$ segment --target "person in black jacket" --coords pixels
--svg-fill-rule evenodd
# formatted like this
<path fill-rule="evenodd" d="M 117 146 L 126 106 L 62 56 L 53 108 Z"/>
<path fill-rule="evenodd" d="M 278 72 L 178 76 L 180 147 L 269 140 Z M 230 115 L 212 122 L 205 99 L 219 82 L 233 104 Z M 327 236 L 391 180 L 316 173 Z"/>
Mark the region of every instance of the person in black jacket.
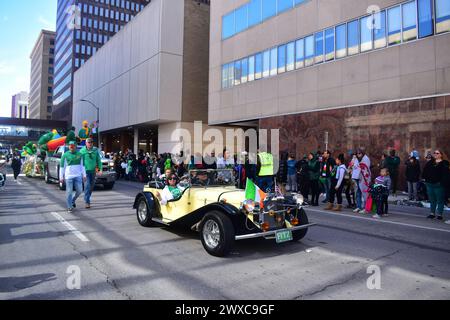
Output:
<path fill-rule="evenodd" d="M 431 213 L 427 218 L 433 219 L 437 216 L 437 220 L 443 220 L 443 213 L 445 198 L 445 189 L 449 182 L 450 171 L 449 166 L 449 162 L 444 159 L 444 155 L 442 151 L 438 149 L 434 153 L 434 157 L 432 160 L 428 161 L 424 168 L 422 176 L 425 180 L 428 195 L 430 202 L 430 207 Z"/>
<path fill-rule="evenodd" d="M 19 155 L 16 155 L 12 160 L 11 166 L 13 170 L 14 178 L 15 181 L 17 181 L 17 177 L 19 176 L 21 170 L 22 164 L 22 163 L 21 159 Z"/>
<path fill-rule="evenodd" d="M 405 166 L 406 164 L 406 169 L 405 173 L 408 186 L 408 188 L 409 200 L 418 201 L 417 192 L 417 183 L 419 182 L 420 178 L 420 174 L 421 172 L 419 163 L 415 157 L 411 157 L 406 161 Z"/>

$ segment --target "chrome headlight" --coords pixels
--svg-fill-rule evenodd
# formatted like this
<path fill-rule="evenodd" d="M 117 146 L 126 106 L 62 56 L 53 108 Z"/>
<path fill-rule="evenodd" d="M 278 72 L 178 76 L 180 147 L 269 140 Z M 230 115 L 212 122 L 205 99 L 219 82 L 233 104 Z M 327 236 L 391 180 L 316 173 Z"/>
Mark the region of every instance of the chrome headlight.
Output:
<path fill-rule="evenodd" d="M 245 200 L 244 202 L 243 200 L 242 206 L 247 212 L 252 213 L 255 209 L 256 205 L 255 201 L 251 200 Z"/>
<path fill-rule="evenodd" d="M 299 194 L 295 194 L 297 195 L 294 195 L 294 199 L 295 199 L 297 204 L 299 205 L 303 205 L 304 201 L 304 199 L 303 195 Z"/>

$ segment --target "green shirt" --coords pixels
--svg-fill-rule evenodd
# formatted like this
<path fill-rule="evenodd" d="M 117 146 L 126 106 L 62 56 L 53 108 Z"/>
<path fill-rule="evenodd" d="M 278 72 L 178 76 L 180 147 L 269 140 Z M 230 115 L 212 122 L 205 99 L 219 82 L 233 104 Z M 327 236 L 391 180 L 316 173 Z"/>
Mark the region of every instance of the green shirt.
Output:
<path fill-rule="evenodd" d="M 88 150 L 87 147 L 83 147 L 80 152 L 83 156 L 83 160 L 86 171 L 91 172 L 95 171 L 97 167 L 98 167 L 101 172 L 102 170 L 102 164 L 100 154 L 97 148 L 93 147 L 92 149 Z"/>
<path fill-rule="evenodd" d="M 180 189 L 176 187 L 168 186 L 169 191 L 171 192 L 174 198 L 175 199 L 179 199 L 177 198 L 181 197 L 181 191 Z"/>

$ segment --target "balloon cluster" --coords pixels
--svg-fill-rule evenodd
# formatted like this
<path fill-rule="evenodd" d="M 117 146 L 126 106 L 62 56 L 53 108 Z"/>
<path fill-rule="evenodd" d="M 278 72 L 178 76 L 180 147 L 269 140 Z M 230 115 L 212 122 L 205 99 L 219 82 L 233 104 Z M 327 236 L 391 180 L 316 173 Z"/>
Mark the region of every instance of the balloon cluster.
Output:
<path fill-rule="evenodd" d="M 32 142 L 28 142 L 23 148 L 21 155 L 24 157 L 29 155 L 31 156 L 36 154 L 37 152 L 37 145 Z"/>

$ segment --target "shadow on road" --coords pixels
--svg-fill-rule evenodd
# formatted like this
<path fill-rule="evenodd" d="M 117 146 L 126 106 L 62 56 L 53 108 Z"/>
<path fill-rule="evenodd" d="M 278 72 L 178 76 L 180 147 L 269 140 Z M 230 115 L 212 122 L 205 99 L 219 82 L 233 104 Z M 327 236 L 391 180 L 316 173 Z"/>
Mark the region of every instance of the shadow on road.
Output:
<path fill-rule="evenodd" d="M 52 273 L 46 273 L 44 274 L 38 274 L 29 276 L 17 277 L 0 277 L 0 292 L 15 292 L 36 286 L 46 282 L 53 281 L 57 279 L 56 275 Z"/>

